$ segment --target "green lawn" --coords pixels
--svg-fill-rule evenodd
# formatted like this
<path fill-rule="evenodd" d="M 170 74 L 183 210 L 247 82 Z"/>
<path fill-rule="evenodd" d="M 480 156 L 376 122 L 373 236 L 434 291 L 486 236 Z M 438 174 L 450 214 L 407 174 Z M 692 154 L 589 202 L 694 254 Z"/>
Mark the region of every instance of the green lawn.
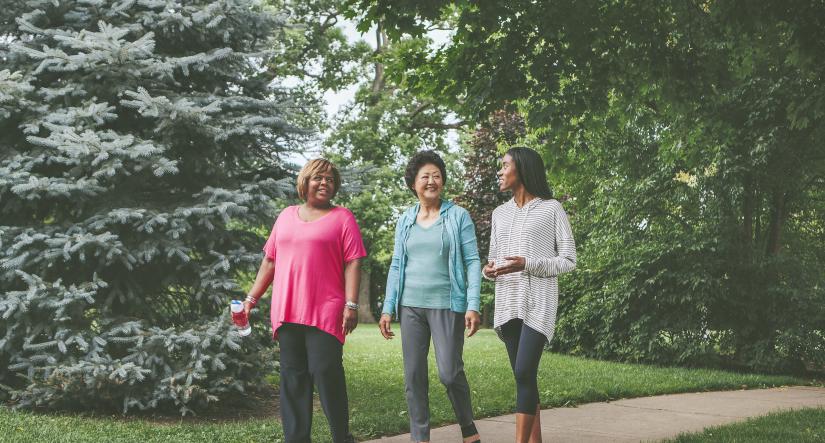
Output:
<path fill-rule="evenodd" d="M 539 379 L 543 407 L 574 405 L 581 403 L 669 393 L 764 387 L 793 384 L 806 384 L 806 380 L 791 377 L 733 373 L 721 371 L 658 367 L 597 361 L 547 353 L 542 360 Z M 186 420 L 172 424 L 156 424 L 142 420 L 61 416 L 15 412 L 0 407 L 0 429 L 7 430 L 0 435 L 0 440 L 9 438 L 13 441 L 160 441 L 168 443 L 190 441 L 276 441 L 283 435 L 276 419 L 254 419 L 241 422 L 209 423 Z M 388 342 L 381 338 L 375 325 L 362 325 L 348 340 L 345 349 L 345 361 L 353 431 L 359 439 L 406 432 L 408 425 L 404 395 L 400 338 Z M 465 348 L 465 367 L 473 394 L 473 404 L 477 417 L 493 416 L 511 412 L 514 407 L 514 385 L 505 349 L 493 330 L 482 330 L 475 337 L 468 339 Z M 454 421 L 453 412 L 443 389 L 440 385 L 431 351 L 430 379 L 432 424 L 436 426 Z M 317 410 L 313 427 L 314 441 L 328 441 L 325 417 Z"/>
<path fill-rule="evenodd" d="M 794 411 L 775 413 L 761 417 L 749 419 L 745 422 L 709 428 L 700 433 L 682 434 L 669 442 L 673 443 L 693 443 L 716 442 L 734 443 L 741 442 L 791 442 L 800 443 L 825 441 L 825 408 L 812 408 Z"/>

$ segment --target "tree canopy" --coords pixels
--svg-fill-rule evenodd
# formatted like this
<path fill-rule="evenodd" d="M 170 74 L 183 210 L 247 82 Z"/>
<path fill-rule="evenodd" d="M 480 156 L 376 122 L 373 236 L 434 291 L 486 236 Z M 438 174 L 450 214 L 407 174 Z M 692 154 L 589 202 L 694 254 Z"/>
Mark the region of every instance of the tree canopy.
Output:
<path fill-rule="evenodd" d="M 694 2 L 642 4 L 631 2 L 393 2 L 380 0 L 355 2 L 353 8 L 364 24 L 382 20 L 390 36 L 418 35 L 433 23 L 447 22 L 453 30 L 452 42 L 398 73 L 414 92 L 440 97 L 470 119 L 501 109 L 515 109 L 525 115 L 532 145 L 543 152 L 556 187 L 573 196 L 574 224 L 582 252 L 579 272 L 573 275 L 561 317 L 558 348 L 601 357 L 698 364 L 710 356 L 724 363 L 764 369 L 797 368 L 823 362 L 823 336 L 822 307 L 822 238 L 825 158 L 821 144 L 825 106 L 822 85 L 825 8 L 818 2 Z"/>

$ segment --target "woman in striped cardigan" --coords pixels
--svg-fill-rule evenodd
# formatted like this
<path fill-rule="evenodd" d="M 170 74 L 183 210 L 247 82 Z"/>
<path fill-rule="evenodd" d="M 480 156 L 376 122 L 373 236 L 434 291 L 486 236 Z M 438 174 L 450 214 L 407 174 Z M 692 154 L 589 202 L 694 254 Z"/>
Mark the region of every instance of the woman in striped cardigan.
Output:
<path fill-rule="evenodd" d="M 560 203 L 552 197 L 541 157 L 532 148 L 516 147 L 509 150 L 503 158 L 498 177 L 500 190 L 512 192 L 513 198 L 494 209 L 492 217 L 492 226 L 488 262 L 483 271 L 484 277 L 495 281 L 495 298 L 494 327 L 505 344 L 517 384 L 516 442 L 521 443 L 541 443 L 540 407 L 537 379 L 538 366 L 544 347 L 552 338 L 555 325 L 558 299 L 557 275 L 574 270 L 576 263 L 575 243 L 567 216 Z"/>

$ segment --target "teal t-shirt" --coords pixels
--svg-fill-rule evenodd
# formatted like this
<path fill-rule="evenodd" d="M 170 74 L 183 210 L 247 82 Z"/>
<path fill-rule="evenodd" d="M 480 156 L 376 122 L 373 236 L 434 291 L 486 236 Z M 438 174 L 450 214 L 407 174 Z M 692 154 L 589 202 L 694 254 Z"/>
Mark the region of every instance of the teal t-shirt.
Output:
<path fill-rule="evenodd" d="M 449 309 L 451 289 L 449 271 L 449 236 L 444 230 L 443 218 L 439 217 L 430 227 L 423 228 L 416 223 L 412 227 L 407 240 L 407 258 L 405 270 L 404 287 L 401 293 L 401 306 L 437 309 Z"/>

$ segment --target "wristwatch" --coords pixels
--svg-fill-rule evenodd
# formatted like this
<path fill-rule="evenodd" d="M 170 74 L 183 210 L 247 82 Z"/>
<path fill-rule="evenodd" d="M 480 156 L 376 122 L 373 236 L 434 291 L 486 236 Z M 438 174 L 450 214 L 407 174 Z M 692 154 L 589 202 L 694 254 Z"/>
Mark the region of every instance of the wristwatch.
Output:
<path fill-rule="evenodd" d="M 353 310 L 358 310 L 359 306 L 357 303 L 348 301 L 345 303 L 346 308 Z"/>

